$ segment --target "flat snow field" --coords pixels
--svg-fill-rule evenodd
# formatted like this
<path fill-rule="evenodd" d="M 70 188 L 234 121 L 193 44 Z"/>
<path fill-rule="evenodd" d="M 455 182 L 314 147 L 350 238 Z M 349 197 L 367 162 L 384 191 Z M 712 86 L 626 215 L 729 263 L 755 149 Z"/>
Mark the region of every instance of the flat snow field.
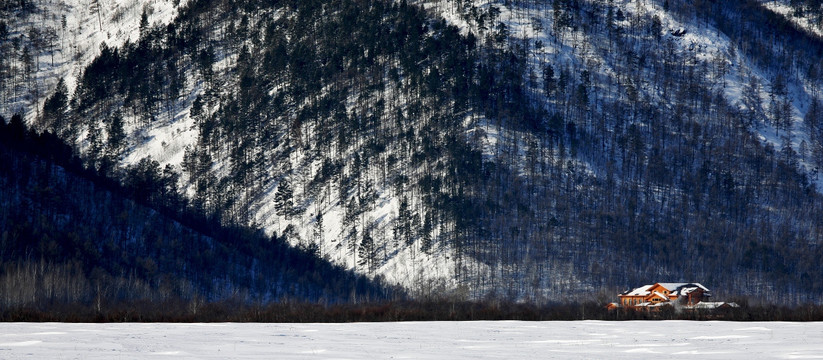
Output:
<path fill-rule="evenodd" d="M 239 358 L 284 359 L 538 359 L 634 359 L 654 354 L 667 358 L 699 355 L 701 359 L 823 359 L 823 323 L 798 323 L 776 322 L 749 323 L 731 322 L 649 321 L 615 322 L 591 321 L 523 322 L 513 321 L 482 322 L 421 322 L 322 324 L 268 324 L 248 323 L 182 324 L 130 323 L 96 324 L 44 323 L 0 323 L 0 359 L 36 358 L 45 359 L 131 359 L 135 358 L 214 359 Z"/>

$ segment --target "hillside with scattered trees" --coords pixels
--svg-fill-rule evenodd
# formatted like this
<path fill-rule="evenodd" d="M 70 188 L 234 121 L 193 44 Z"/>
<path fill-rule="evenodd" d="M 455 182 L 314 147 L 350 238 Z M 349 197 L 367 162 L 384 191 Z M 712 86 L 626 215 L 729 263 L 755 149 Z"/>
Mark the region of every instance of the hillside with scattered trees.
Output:
<path fill-rule="evenodd" d="M 258 231 L 242 227 L 220 227 L 168 200 L 181 200 L 175 193 L 164 195 L 166 202 L 137 195 L 154 186 L 167 186 L 173 190 L 173 174 L 164 173 L 154 164 L 142 163 L 129 171 L 129 179 L 143 183 L 120 185 L 83 166 L 70 147 L 49 132 L 39 134 L 27 130 L 20 116 L 15 116 L 6 124 L 0 123 L 0 281 L 0 306 L 3 312 L 24 308 L 46 311 L 65 306 L 104 312 L 123 304 L 142 303 L 144 311 L 168 303 L 185 304 L 185 312 L 194 316 L 204 304 L 230 300 L 237 302 L 304 302 L 331 304 L 386 300 L 394 296 L 390 289 L 323 261 L 309 252 L 291 248 L 282 238 L 268 237 Z"/>

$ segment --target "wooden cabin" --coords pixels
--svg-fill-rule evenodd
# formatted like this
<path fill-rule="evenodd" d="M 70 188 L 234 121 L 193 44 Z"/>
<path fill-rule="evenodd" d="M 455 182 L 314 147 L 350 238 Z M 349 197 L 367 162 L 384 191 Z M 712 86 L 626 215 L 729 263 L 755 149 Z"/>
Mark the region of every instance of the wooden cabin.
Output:
<path fill-rule="evenodd" d="M 698 283 L 655 283 L 630 290 L 618 295 L 620 305 L 624 307 L 641 307 L 658 306 L 667 303 L 673 304 L 675 302 L 687 306 L 692 306 L 705 300 L 711 296 L 709 289 Z"/>

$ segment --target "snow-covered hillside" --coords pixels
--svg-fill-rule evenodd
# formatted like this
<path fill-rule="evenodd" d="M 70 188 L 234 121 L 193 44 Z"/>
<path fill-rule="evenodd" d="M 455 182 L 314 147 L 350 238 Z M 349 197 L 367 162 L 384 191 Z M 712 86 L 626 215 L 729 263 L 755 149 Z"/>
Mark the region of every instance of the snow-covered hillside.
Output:
<path fill-rule="evenodd" d="M 801 154 L 800 169 L 811 177 L 819 192 L 823 187 L 823 180 L 817 175 L 819 166 L 812 160 L 810 130 L 804 122 L 804 118 L 814 97 L 818 97 L 822 84 L 820 79 L 811 79 L 803 73 L 759 66 L 754 59 L 749 58 L 718 28 L 698 17 L 690 17 L 665 8 L 669 1 L 652 0 L 648 1 L 618 0 L 606 2 L 600 1 L 583 1 L 586 11 L 599 11 L 587 26 L 565 29 L 557 27 L 558 7 L 545 3 L 493 2 L 478 0 L 459 6 L 450 5 L 449 1 L 417 1 L 435 14 L 442 17 L 466 33 L 482 34 L 487 30 L 471 20 L 472 14 L 494 11 L 500 24 L 504 24 L 512 36 L 534 46 L 528 55 L 532 73 L 539 74 L 541 65 L 548 63 L 575 69 L 589 69 L 593 83 L 602 98 L 592 105 L 597 106 L 621 98 L 625 94 L 610 92 L 606 84 L 620 84 L 625 70 L 614 67 L 627 49 L 615 49 L 610 42 L 604 42 L 610 29 L 602 27 L 603 15 L 614 16 L 613 26 L 633 33 L 634 41 L 628 44 L 638 53 L 650 44 L 635 33 L 648 31 L 656 40 L 656 50 L 672 51 L 675 56 L 698 65 L 702 64 L 717 67 L 705 79 L 710 88 L 723 94 L 729 104 L 744 112 L 777 112 L 772 104 L 758 104 L 756 109 L 747 97 L 754 93 L 760 99 L 769 99 L 775 78 L 781 77 L 790 118 L 782 131 L 764 116 L 755 117 L 753 129 L 763 143 L 781 150 L 787 142 L 797 154 Z M 636 85 L 644 100 L 661 107 L 664 112 L 673 112 L 672 97 L 677 95 L 662 92 L 659 85 L 649 78 Z M 784 2 L 766 1 L 760 4 L 765 8 L 787 17 L 817 35 L 822 34 L 811 16 L 797 18 L 792 16 L 792 8 Z M 648 65 L 640 71 L 656 79 L 661 69 Z M 500 144 L 495 139 L 499 134 L 487 134 L 486 143 Z M 600 107 L 599 111 L 609 111 Z"/>
<path fill-rule="evenodd" d="M 35 64 L 32 77 L 14 76 L 2 94 L 9 99 L 0 112 L 26 111 L 28 121 L 37 125 L 43 104 L 61 76 L 74 96 L 67 133 L 91 165 L 114 174 L 155 159 L 159 170 L 181 175 L 177 185 L 195 207 L 222 223 L 247 223 L 348 268 L 404 286 L 418 295 L 495 296 L 539 301 L 569 299 L 653 277 L 686 281 L 716 276 L 723 288 L 754 289 L 777 279 L 800 279 L 814 271 L 810 263 L 780 260 L 821 252 L 821 230 L 815 222 L 819 193 L 806 187 L 811 182 L 823 187 L 816 170 L 823 161 L 823 110 L 810 117 L 821 85 L 811 61 L 787 55 L 800 53 L 799 46 L 782 38 L 769 42 L 756 28 L 756 21 L 739 14 L 738 3 L 712 4 L 714 13 L 685 0 L 427 1 L 379 1 L 365 8 L 358 2 L 272 4 L 252 1 L 236 7 L 227 2 L 128 1 L 46 3 L 10 23 L 14 39 L 39 24 L 56 32 L 60 44 L 38 43 L 33 60 L 9 63 L 16 70 Z M 105 86 L 80 71 L 95 63 Z M 426 19 L 406 4 L 424 7 Z M 790 293 L 793 302 L 811 295 Z M 792 252 L 776 257 L 763 255 L 778 251 Z M 784 293 L 766 285 L 771 295 Z M 807 251 L 790 245 L 809 244 Z"/>
<path fill-rule="evenodd" d="M 63 78 L 70 94 L 75 90 L 82 72 L 100 53 L 101 45 L 116 49 L 129 42 L 134 43 L 140 39 L 142 15 L 147 15 L 143 31 L 154 28 L 162 29 L 177 16 L 177 9 L 186 5 L 188 1 L 172 0 L 138 1 L 97 0 L 90 3 L 78 0 L 54 0 L 47 3 L 38 3 L 34 10 L 9 22 L 10 38 L 20 37 L 23 44 L 38 42 L 28 35 L 33 27 L 44 33 L 55 33 L 49 46 L 32 50 L 35 66 L 29 83 L 7 88 L 9 101 L 0 104 L 0 114 L 23 112 L 28 122 L 36 125 L 44 102 L 53 91 L 59 79 Z M 157 160 L 162 168 L 169 164 L 180 173 L 186 149 L 196 146 L 198 130 L 189 112 L 196 97 L 205 91 L 202 82 L 188 81 L 183 91 L 186 95 L 177 103 L 171 113 L 163 113 L 148 127 L 142 125 L 138 117 L 128 113 L 123 114 L 129 144 L 119 163 L 123 167 L 133 166 L 147 157 Z M 342 225 L 345 203 L 334 195 L 324 200 L 322 208 L 315 205 L 301 216 L 295 216 L 288 219 L 277 215 L 274 206 L 275 186 L 250 202 L 253 222 L 271 233 L 282 233 L 290 223 L 293 230 L 290 237 L 294 245 L 307 245 L 307 241 L 316 241 L 321 255 L 348 268 L 357 268 L 357 255 L 340 249 L 341 240 L 345 235 Z M 455 286 L 449 279 L 453 279 L 454 263 L 445 256 L 428 257 L 419 249 L 401 247 L 392 250 L 391 260 L 382 265 L 380 271 L 390 282 L 412 287 L 416 282 L 421 288 L 440 289 Z M 374 222 L 375 235 L 382 243 L 392 236 L 392 220 L 398 211 L 399 199 L 388 194 L 388 188 L 377 188 L 378 206 L 362 216 Z M 214 66 L 219 78 L 230 78 L 237 60 L 237 48 L 220 48 L 221 54 Z M 298 151 L 290 157 L 295 166 L 311 166 L 297 171 L 296 176 L 310 176 L 320 166 Z M 93 151 L 88 132 L 82 131 L 77 139 L 80 150 L 86 153 Z M 316 212 L 322 212 L 324 226 L 322 236 L 316 236 Z M 228 170 L 225 163 L 215 163 L 216 173 L 225 175 Z M 306 190 L 298 186 L 296 190 L 299 197 Z M 438 252 L 449 253 L 448 247 L 444 245 Z M 186 190 L 193 197 L 195 189 L 191 186 Z M 213 28 L 216 34 L 222 32 L 222 28 Z M 181 178 L 181 186 L 187 180 L 185 176 Z M 20 69 L 24 64 L 16 64 Z"/>
<path fill-rule="evenodd" d="M 19 48 L 29 47 L 34 67 L 30 80 L 32 84 L 27 92 L 17 91 L 24 86 L 13 87 L 0 104 L 0 112 L 7 114 L 23 111 L 31 122 L 39 113 L 46 96 L 53 92 L 59 78 L 63 78 L 69 90 L 73 90 L 82 71 L 100 52 L 101 45 L 105 44 L 110 47 L 118 47 L 129 41 L 133 42 L 140 38 L 140 23 L 144 12 L 149 25 L 165 26 L 177 15 L 177 8 L 184 5 L 188 0 L 153 0 L 149 1 L 131 0 L 45 0 L 31 4 L 31 9 L 5 20 L 8 27 L 8 38 L 19 39 Z M 21 71 L 24 66 L 21 59 L 15 66 L 15 72 Z"/>
<path fill-rule="evenodd" d="M 170 23 L 177 15 L 177 9 L 186 4 L 188 0 L 154 0 L 150 1 L 130 0 L 50 0 L 37 3 L 32 11 L 9 20 L 10 38 L 19 38 L 23 47 L 30 46 L 35 66 L 26 91 L 17 91 L 20 86 L 14 87 L 8 102 L 0 103 L 0 113 L 6 114 L 23 112 L 28 123 L 36 124 L 47 96 L 55 90 L 58 80 L 63 79 L 71 96 L 77 85 L 78 79 L 87 66 L 100 54 L 101 47 L 118 48 L 129 42 L 133 43 L 139 40 L 141 33 L 141 21 L 145 19 L 144 28 L 161 28 Z M 130 165 L 149 155 L 165 164 L 178 164 L 182 161 L 183 147 L 191 142 L 193 136 L 190 132 L 180 133 L 189 128 L 182 122 L 173 127 L 171 122 L 138 132 L 134 125 L 128 130 L 140 138 L 133 142 L 137 145 L 121 165 Z M 44 43 L 33 34 L 39 34 L 45 41 L 45 46 L 35 44 Z M 17 63 L 17 72 L 26 64 Z M 86 134 L 81 134 L 81 145 Z"/>

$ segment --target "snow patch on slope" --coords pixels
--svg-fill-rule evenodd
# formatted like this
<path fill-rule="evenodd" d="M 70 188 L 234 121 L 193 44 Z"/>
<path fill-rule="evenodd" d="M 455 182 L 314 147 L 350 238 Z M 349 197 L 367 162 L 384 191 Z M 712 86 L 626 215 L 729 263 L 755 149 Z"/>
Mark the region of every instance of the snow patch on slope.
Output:
<path fill-rule="evenodd" d="M 799 14 L 802 16 L 796 16 L 794 9 L 785 0 L 769 1 L 764 1 L 761 5 L 773 12 L 781 15 L 796 25 L 805 30 L 820 37 L 823 37 L 823 27 L 820 22 L 813 17 L 807 14 Z"/>

